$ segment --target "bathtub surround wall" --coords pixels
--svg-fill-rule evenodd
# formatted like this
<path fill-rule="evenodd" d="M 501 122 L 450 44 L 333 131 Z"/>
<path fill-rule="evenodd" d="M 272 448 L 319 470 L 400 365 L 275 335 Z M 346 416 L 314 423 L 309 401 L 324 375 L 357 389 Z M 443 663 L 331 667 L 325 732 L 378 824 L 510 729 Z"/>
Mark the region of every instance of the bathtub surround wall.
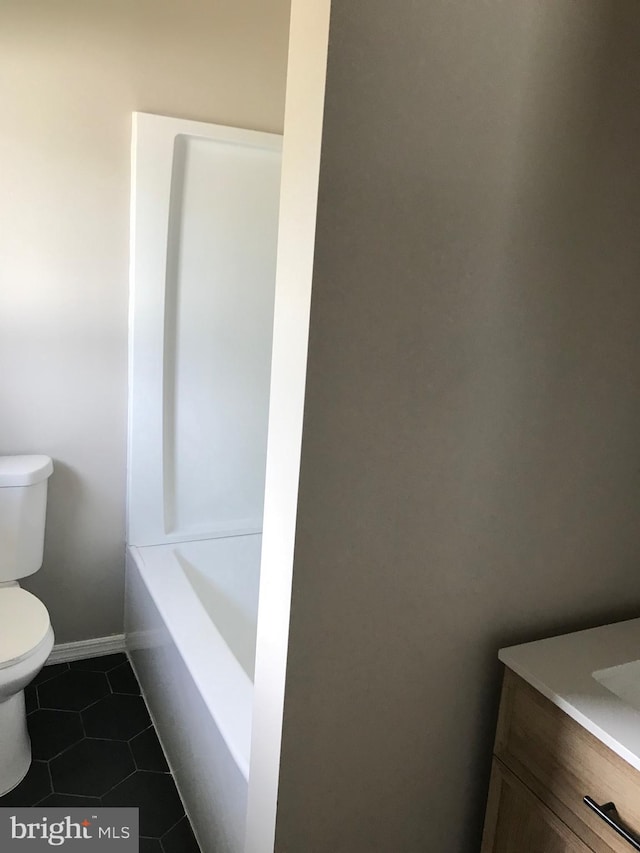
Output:
<path fill-rule="evenodd" d="M 131 111 L 143 110 L 273 132 L 282 130 L 289 6 L 284 0 L 209 3 L 204 0 L 116 0 L 106 3 L 71 0 L 7 0 L 0 11 L 0 77 L 4 80 L 0 126 L 0 152 L 3 164 L 0 210 L 0 453 L 45 452 L 55 458 L 56 472 L 51 481 L 43 571 L 25 585 L 47 604 L 59 643 L 122 632 L 126 431 L 128 270 Z"/>
<path fill-rule="evenodd" d="M 640 595 L 638 499 L 640 440 L 640 146 L 640 7 L 635 0 L 432 1 L 427 3 L 337 0 L 332 7 L 299 501 L 275 850 L 348 853 L 478 850 L 498 692 L 498 646 L 638 614 Z"/>
<path fill-rule="evenodd" d="M 138 546 L 259 532 L 263 513 L 282 139 L 279 135 L 136 112 L 133 119 L 132 144 L 128 495 L 127 544 Z"/>

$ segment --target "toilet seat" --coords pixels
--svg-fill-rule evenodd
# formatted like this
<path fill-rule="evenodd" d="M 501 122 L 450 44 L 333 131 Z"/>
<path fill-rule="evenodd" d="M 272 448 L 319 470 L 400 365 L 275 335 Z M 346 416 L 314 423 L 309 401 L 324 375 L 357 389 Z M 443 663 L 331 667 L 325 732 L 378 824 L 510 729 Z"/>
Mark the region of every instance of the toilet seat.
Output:
<path fill-rule="evenodd" d="M 49 614 L 43 603 L 35 596 L 18 586 L 0 587 L 0 670 L 17 663 L 28 657 L 46 639 L 50 626 Z"/>

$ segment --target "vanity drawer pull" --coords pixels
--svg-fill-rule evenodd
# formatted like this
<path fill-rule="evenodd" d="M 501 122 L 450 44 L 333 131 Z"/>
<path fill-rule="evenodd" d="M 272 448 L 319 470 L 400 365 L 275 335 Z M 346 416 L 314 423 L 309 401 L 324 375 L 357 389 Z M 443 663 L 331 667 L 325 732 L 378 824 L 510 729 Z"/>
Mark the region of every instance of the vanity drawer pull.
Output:
<path fill-rule="evenodd" d="M 622 824 L 617 822 L 613 817 L 617 817 L 616 808 L 614 802 L 609 802 L 599 806 L 590 796 L 584 796 L 583 802 L 590 808 L 617 833 L 635 850 L 640 851 L 640 840 L 632 836 L 626 828 Z"/>

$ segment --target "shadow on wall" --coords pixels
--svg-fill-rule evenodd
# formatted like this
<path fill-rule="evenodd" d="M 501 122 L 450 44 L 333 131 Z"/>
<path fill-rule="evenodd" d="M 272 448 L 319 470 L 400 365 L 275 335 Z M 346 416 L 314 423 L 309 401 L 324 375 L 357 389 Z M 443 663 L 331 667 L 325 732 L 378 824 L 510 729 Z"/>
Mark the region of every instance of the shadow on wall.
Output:
<path fill-rule="evenodd" d="M 506 365 L 503 418 L 518 417 L 520 429 L 498 430 L 517 439 L 494 462 L 495 470 L 517 471 L 522 459 L 543 458 L 544 466 L 522 470 L 522 495 L 509 495 L 518 502 L 512 514 L 523 556 L 535 553 L 540 572 L 532 573 L 531 592 L 543 573 L 553 587 L 569 592 L 579 584 L 581 561 L 601 560 L 602 592 L 609 591 L 610 570 L 624 564 L 631 580 L 640 559 L 636 546 L 637 510 L 630 498 L 640 487 L 640 455 L 637 324 L 640 317 L 640 247 L 634 237 L 640 225 L 640 105 L 637 94 L 640 83 L 640 18 L 636 3 L 600 4 L 579 23 L 593 31 L 577 40 L 580 53 L 572 63 L 573 33 L 549 16 L 530 43 L 531 62 L 538 70 L 525 99 L 513 185 L 526 188 L 526 207 L 515 193 L 508 207 L 501 302 L 508 319 L 512 360 Z M 496 642 L 519 642 L 599 624 L 605 618 L 618 619 L 638 615 L 638 604 L 618 603 L 614 612 L 602 613 L 595 595 L 590 615 L 537 613 L 537 630 L 497 631 Z M 559 57 L 567 68 L 561 76 L 554 75 Z M 584 62 L 585 40 L 591 49 L 590 62 Z"/>
<path fill-rule="evenodd" d="M 640 227 L 640 101 L 640 17 L 636 3 L 594 4 L 573 26 L 561 25 L 562 5 L 546 18 L 532 16 L 519 134 L 512 163 L 512 187 L 525 188 L 526 206 L 515 190 L 505 210 L 504 265 L 495 309 L 505 315 L 504 335 L 510 335 L 511 359 L 503 363 L 500 378 L 501 399 L 485 428 L 506 437 L 497 454 L 488 453 L 494 472 L 487 471 L 486 483 L 500 481 L 502 469 L 515 473 L 496 528 L 488 536 L 504 545 L 504 528 L 511 530 L 512 548 L 501 549 L 500 560 L 510 559 L 521 602 L 521 614 L 509 584 L 510 567 L 503 565 L 496 597 L 504 599 L 504 611 L 478 650 L 484 671 L 492 675 L 484 684 L 479 719 L 484 721 L 473 763 L 478 778 L 488 779 L 501 673 L 496 657 L 497 648 L 639 616 L 637 509 L 640 445 L 640 393 L 638 389 L 638 322 L 640 318 L 640 246 L 636 238 Z M 484 798 L 480 799 L 468 831 L 467 850 L 475 846 L 483 820 Z M 535 606 L 543 583 L 564 607 Z M 467 414 L 470 426 L 484 421 L 473 409 Z M 516 574 L 518 562 L 529 567 L 527 577 Z M 536 466 L 523 466 L 522 459 L 539 460 Z M 575 610 L 565 609 L 572 596 L 577 601 Z M 583 578 L 583 565 L 591 567 Z"/>
<path fill-rule="evenodd" d="M 54 473 L 49 481 L 48 488 L 47 515 L 45 542 L 45 554 L 47 538 L 51 541 L 59 536 L 65 537 L 64 529 L 75 526 L 81 523 L 81 507 L 86 499 L 85 490 L 82 479 L 76 471 L 68 465 L 54 459 Z"/>
<path fill-rule="evenodd" d="M 57 643 L 77 639 L 72 635 L 60 630 L 60 625 L 64 623 L 68 632 L 75 628 L 73 613 L 83 613 L 83 592 L 75 574 L 67 568 L 70 561 L 81 566 L 97 568 L 95 584 L 97 600 L 107 601 L 112 612 L 123 605 L 123 589 L 119 588 L 101 591 L 109 572 L 117 565 L 121 550 L 123 559 L 124 545 L 115 553 L 105 551 L 102 536 L 114 535 L 105 522 L 104 529 L 96 529 L 89 524 L 90 514 L 97 509 L 104 498 L 89 488 L 85 479 L 71 467 L 53 458 L 54 472 L 48 484 L 44 561 L 40 571 L 25 579 L 22 585 L 41 599 L 45 600 L 50 613 Z M 96 636 L 105 636 L 112 633 L 102 627 L 103 612 L 92 610 Z M 103 519 L 111 515 L 103 512 Z M 54 575 L 57 582 L 52 586 Z"/>

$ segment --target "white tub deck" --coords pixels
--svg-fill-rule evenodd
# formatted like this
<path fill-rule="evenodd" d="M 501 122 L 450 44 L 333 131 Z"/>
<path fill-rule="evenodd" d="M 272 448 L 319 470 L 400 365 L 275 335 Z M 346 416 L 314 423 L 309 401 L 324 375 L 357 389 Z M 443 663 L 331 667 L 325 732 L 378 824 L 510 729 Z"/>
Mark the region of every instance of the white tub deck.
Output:
<path fill-rule="evenodd" d="M 126 645 L 176 780 L 203 848 L 229 853 L 243 850 L 250 756 L 257 604 L 261 538 L 260 534 L 127 549 Z"/>
<path fill-rule="evenodd" d="M 251 732 L 251 716 L 256 634 L 261 535 L 255 534 L 157 546 L 134 548 L 140 574 L 172 636 L 174 642 L 243 775 L 248 779 Z"/>

